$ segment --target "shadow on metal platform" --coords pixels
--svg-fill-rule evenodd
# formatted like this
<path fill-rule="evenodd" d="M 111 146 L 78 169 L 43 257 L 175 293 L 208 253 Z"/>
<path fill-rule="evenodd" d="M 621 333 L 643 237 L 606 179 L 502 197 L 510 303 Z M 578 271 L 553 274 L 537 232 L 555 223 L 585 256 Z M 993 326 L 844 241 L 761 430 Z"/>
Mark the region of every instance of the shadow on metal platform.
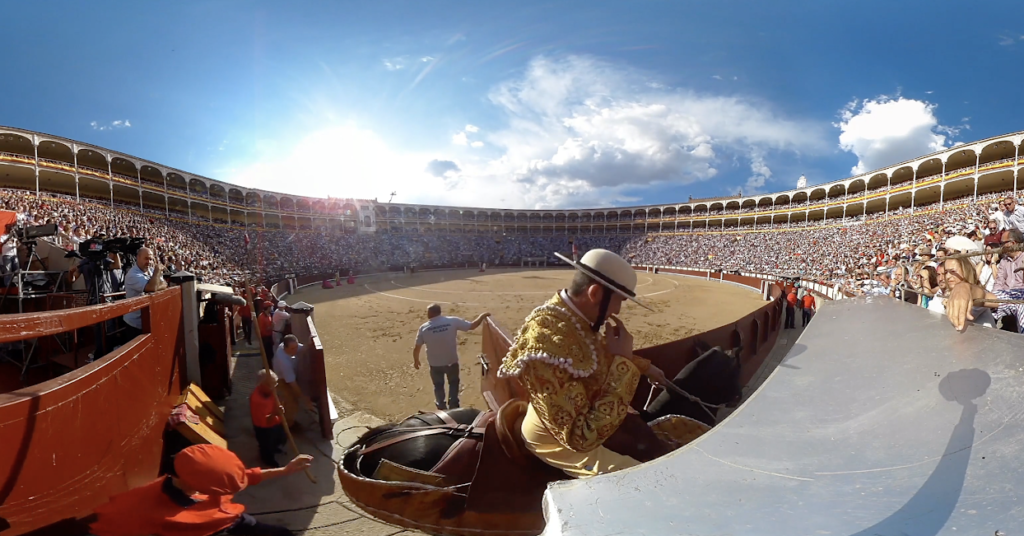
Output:
<path fill-rule="evenodd" d="M 1020 499 L 1024 476 L 1021 452 L 1024 447 L 1024 390 L 1020 335 L 978 327 L 957 334 L 944 317 L 893 300 L 873 298 L 827 303 L 762 387 L 714 430 L 685 448 L 661 460 L 619 473 L 551 486 L 546 494 L 547 534 L 592 535 L 626 533 L 709 535 L 841 534 L 859 536 L 1024 533 L 1024 505 Z"/>

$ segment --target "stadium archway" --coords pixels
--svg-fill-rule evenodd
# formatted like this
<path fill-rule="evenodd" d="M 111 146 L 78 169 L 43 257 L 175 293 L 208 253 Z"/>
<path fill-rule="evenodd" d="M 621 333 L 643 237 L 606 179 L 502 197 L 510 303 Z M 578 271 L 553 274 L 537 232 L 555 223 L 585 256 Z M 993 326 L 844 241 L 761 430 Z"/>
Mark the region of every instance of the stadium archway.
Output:
<path fill-rule="evenodd" d="M 112 179 L 120 182 L 136 184 L 140 183 L 138 166 L 135 162 L 121 157 L 113 157 L 110 162 L 110 167 L 112 174 Z"/>
<path fill-rule="evenodd" d="M 188 188 L 189 194 L 208 199 L 210 196 L 207 185 L 203 181 L 193 178 L 188 181 Z"/>
<path fill-rule="evenodd" d="M 137 211 L 142 211 L 142 203 L 141 190 L 139 187 L 116 182 L 111 185 L 114 202 L 122 204 L 129 209 Z M 110 184 L 105 181 L 102 181 L 106 184 Z"/>
<path fill-rule="evenodd" d="M 166 180 L 167 190 L 187 194 L 188 192 L 188 183 L 184 177 L 177 173 L 172 172 L 166 175 Z M 149 168 L 157 172 L 157 174 L 153 176 L 153 180 L 162 180 L 158 173 L 159 173 L 155 168 Z M 145 171 L 147 167 L 143 166 L 143 177 L 146 177 Z"/>

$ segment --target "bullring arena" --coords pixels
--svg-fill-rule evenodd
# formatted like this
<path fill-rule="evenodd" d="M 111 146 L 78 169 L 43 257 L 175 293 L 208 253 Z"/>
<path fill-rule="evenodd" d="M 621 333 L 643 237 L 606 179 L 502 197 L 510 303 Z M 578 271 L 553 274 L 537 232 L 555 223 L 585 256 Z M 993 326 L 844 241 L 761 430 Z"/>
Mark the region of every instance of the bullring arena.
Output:
<path fill-rule="evenodd" d="M 0 128 L 0 217 L 25 229 L 12 257 L 20 258 L 0 313 L 0 533 L 69 536 L 112 496 L 164 478 L 184 445 L 210 444 L 229 449 L 247 468 L 273 464 L 260 459 L 250 401 L 260 369 L 272 368 L 260 348 L 242 341 L 245 287 L 256 287 L 272 315 L 279 298 L 294 306 L 282 328 L 302 342 L 295 382 L 307 397 L 286 453 L 313 456 L 310 473 L 244 489 L 233 498 L 254 516 L 308 536 L 446 534 L 458 536 L 596 534 L 662 534 L 1016 534 L 1022 530 L 1020 445 L 1024 445 L 1019 333 L 1024 331 L 1024 279 L 1008 266 L 1024 237 L 998 225 L 1024 226 L 1024 131 L 965 144 L 857 176 L 772 194 L 701 199 L 645 206 L 558 210 L 436 206 L 347 198 L 312 198 L 242 187 L 72 140 L 14 128 Z M 522 446 L 523 387 L 495 373 L 512 335 L 529 312 L 569 282 L 571 272 L 554 255 L 600 248 L 618 253 L 638 273 L 637 293 L 654 311 L 626 303 L 621 315 L 635 339 L 633 351 L 682 384 L 659 387 L 642 378 L 622 412 L 641 425 L 625 433 L 627 450 L 646 434 L 685 432 L 685 440 L 636 467 L 580 482 L 555 474 Z M 433 408 L 428 372 L 412 367 L 414 336 L 430 303 L 466 320 L 490 311 L 493 322 L 460 337 L 462 404 L 492 419 L 482 426 L 416 414 L 417 431 L 476 441 L 459 472 L 441 473 L 394 463 L 379 474 L 360 469 L 367 431 Z M 76 247 L 95 259 L 142 240 L 168 266 L 168 288 L 131 297 L 112 291 L 101 304 L 86 306 L 86 281 L 70 277 Z M 965 260 L 936 256 L 985 246 L 1014 282 L 977 302 L 1001 317 L 993 330 L 977 323 L 957 331 L 939 310 L 949 286 L 974 289 Z M 783 328 L 783 317 L 803 292 L 817 310 L 807 327 Z M 356 272 L 354 283 L 321 289 L 321 280 Z M 142 314 L 141 333 L 122 329 L 125 313 Z M 661 397 L 672 411 L 650 411 Z M 910 283 L 893 278 L 911 267 Z M 502 264 L 478 272 L 477 263 Z"/>
<path fill-rule="evenodd" d="M 355 408 L 388 421 L 433 408 L 433 397 L 426 371 L 413 369 L 411 356 L 417 329 L 426 319 L 425 310 L 430 303 L 441 304 L 443 314 L 472 319 L 482 312 L 492 312 L 494 322 L 512 336 L 529 312 L 566 286 L 573 273 L 566 269 L 496 269 L 480 273 L 474 269 L 358 277 L 357 284 L 323 290 L 318 283 L 301 289 L 290 300 L 300 300 L 315 306 L 314 315 L 327 360 L 328 388 Z M 632 304 L 624 305 L 622 316 L 634 337 L 636 349 L 680 339 L 729 323 L 764 305 L 760 295 L 751 289 L 688 277 L 642 273 L 638 275 L 638 295 L 654 312 Z M 461 399 L 464 406 L 486 408 L 479 387 L 480 366 L 476 356 L 481 353 L 481 335 L 479 331 L 460 334 Z"/>

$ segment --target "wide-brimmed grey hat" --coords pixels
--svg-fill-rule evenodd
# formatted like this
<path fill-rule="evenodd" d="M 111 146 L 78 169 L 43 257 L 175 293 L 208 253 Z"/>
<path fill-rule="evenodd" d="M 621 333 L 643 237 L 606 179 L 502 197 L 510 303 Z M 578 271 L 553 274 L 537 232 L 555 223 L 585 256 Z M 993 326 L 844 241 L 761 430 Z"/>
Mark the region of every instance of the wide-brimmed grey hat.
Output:
<path fill-rule="evenodd" d="M 637 298 L 635 291 L 637 280 L 636 272 L 625 259 L 611 251 L 600 249 L 591 249 L 576 263 L 555 251 L 556 256 L 592 278 L 606 287 L 643 307 L 653 311 L 652 309 Z"/>

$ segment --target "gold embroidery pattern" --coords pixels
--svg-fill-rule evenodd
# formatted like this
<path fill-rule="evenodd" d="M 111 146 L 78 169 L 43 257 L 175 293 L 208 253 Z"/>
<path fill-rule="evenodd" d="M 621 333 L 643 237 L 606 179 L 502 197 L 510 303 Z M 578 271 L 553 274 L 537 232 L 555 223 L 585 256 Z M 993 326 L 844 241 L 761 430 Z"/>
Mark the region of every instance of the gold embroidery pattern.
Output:
<path fill-rule="evenodd" d="M 629 405 L 639 381 L 640 371 L 629 359 L 607 354 L 601 335 L 585 329 L 576 315 L 568 310 L 566 304 L 557 295 L 544 305 L 535 309 L 527 319 L 499 370 L 499 375 L 520 377 L 538 416 L 558 442 L 564 447 L 577 452 L 588 452 L 600 446 L 618 427 L 628 412 Z"/>

